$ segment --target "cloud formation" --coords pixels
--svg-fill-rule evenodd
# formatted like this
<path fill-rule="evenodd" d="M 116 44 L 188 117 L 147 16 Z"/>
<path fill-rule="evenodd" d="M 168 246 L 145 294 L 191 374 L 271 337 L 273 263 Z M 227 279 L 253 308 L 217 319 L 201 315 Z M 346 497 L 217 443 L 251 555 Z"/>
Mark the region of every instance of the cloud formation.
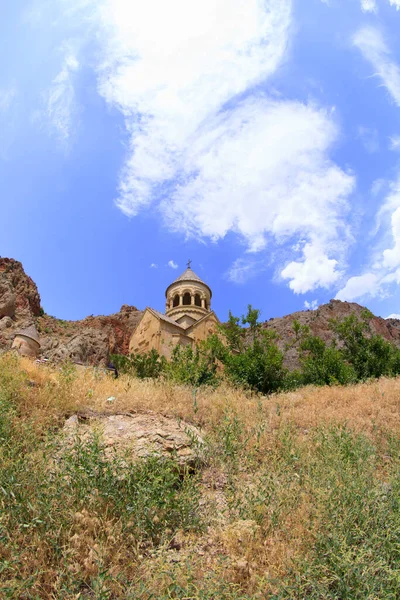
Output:
<path fill-rule="evenodd" d="M 79 63 L 74 53 L 67 48 L 61 70 L 54 79 L 51 87 L 46 95 L 46 110 L 47 116 L 54 130 L 56 135 L 62 143 L 67 143 L 71 135 L 71 130 L 76 109 L 75 100 L 75 94 L 73 82 L 73 76 L 78 71 Z"/>
<path fill-rule="evenodd" d="M 384 231 L 388 232 L 386 236 L 386 243 L 388 247 L 381 251 L 377 258 L 367 272 L 361 275 L 350 278 L 342 289 L 338 292 L 336 297 L 341 300 L 355 300 L 366 296 L 373 297 L 386 295 L 391 286 L 396 285 L 400 285 L 400 175 L 396 182 L 392 182 L 389 193 L 380 211 L 380 217 L 384 222 Z"/>
<path fill-rule="evenodd" d="M 383 237 L 379 244 L 383 249 L 378 250 L 378 258 L 374 260 L 370 267 L 365 273 L 350 278 L 345 285 L 337 294 L 337 298 L 343 300 L 353 300 L 366 297 L 386 296 L 393 285 L 400 285 L 400 172 L 397 179 L 388 184 L 389 192 L 378 214 L 378 222 L 382 225 Z M 400 68 L 393 58 L 379 31 L 373 28 L 364 28 L 359 31 L 354 38 L 354 42 L 375 70 L 397 105 L 400 106 Z M 392 150 L 397 150 L 399 139 L 395 136 L 390 139 Z M 382 188 L 386 182 L 382 181 L 374 184 L 379 183 L 378 188 Z"/>
<path fill-rule="evenodd" d="M 311 301 L 305 301 L 304 304 L 304 308 L 308 310 L 317 310 L 319 304 L 317 299 L 315 299 Z"/>
<path fill-rule="evenodd" d="M 381 34 L 376 28 L 371 27 L 367 27 L 359 30 L 354 37 L 353 42 L 359 49 L 372 66 L 374 70 L 374 75 L 380 78 L 383 84 L 387 89 L 396 104 L 400 107 L 400 68 L 393 58 Z"/>
<path fill-rule="evenodd" d="M 364 12 L 371 12 L 376 13 L 378 10 L 376 0 L 361 0 L 361 7 Z"/>
<path fill-rule="evenodd" d="M 233 231 L 242 238 L 250 252 L 259 252 L 270 242 L 281 244 L 291 239 L 304 241 L 292 261 L 281 272 L 294 291 L 304 292 L 319 286 L 327 287 L 337 280 L 339 255 L 334 245 L 343 234 L 346 200 L 354 186 L 354 176 L 343 171 L 329 159 L 329 150 L 339 136 L 333 113 L 317 106 L 270 98 L 255 91 L 255 86 L 274 74 L 284 58 L 291 28 L 291 0 L 251 0 L 244 5 L 240 0 L 209 0 L 196 4 L 175 0 L 170 3 L 154 0 L 144 3 L 125 0 L 105 0 L 97 13 L 101 26 L 104 59 L 99 70 L 99 91 L 106 101 L 122 111 L 130 138 L 130 149 L 121 175 L 117 205 L 126 215 L 133 216 L 146 207 L 156 205 L 170 229 L 198 238 L 221 239 Z M 323 254 L 317 265 L 314 256 L 317 251 Z"/>
<path fill-rule="evenodd" d="M 167 264 L 170 268 L 175 269 L 179 268 L 178 267 L 178 264 L 173 261 L 175 260 L 169 260 Z"/>

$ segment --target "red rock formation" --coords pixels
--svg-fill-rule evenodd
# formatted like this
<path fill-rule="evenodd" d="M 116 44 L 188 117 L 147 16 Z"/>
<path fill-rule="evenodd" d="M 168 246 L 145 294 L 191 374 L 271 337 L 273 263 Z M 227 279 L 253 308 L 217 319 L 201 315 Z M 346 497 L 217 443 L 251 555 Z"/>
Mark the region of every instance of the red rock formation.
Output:
<path fill-rule="evenodd" d="M 13 314 L 7 314 L 12 318 L 21 319 L 23 318 L 29 320 L 30 318 L 39 316 L 41 312 L 41 305 L 40 296 L 36 285 L 32 279 L 25 273 L 22 264 L 18 261 L 8 258 L 0 258 L 0 281 L 11 289 L 15 299 L 15 305 Z"/>

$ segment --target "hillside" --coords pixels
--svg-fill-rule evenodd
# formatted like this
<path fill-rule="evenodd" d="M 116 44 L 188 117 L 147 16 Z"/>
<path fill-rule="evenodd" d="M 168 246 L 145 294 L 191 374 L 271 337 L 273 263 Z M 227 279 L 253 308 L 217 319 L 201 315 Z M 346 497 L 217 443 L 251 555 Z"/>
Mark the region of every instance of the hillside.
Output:
<path fill-rule="evenodd" d="M 344 302 L 337 300 L 332 300 L 328 303 L 320 306 L 315 310 L 308 310 L 296 312 L 281 318 L 272 318 L 264 324 L 266 328 L 276 332 L 277 336 L 277 343 L 282 350 L 286 350 L 285 363 L 290 368 L 298 367 L 298 344 L 295 340 L 295 335 L 293 329 L 293 323 L 296 319 L 301 325 L 307 325 L 310 329 L 312 334 L 321 338 L 326 342 L 330 342 L 333 339 L 334 335 L 329 325 L 331 319 L 338 319 L 339 321 L 352 314 L 356 316 L 360 319 L 365 308 L 356 303 Z M 396 319 L 384 319 L 380 317 L 373 316 L 369 322 L 371 332 L 381 336 L 388 341 L 400 347 L 400 320 Z"/>
<path fill-rule="evenodd" d="M 0 597 L 15 599 L 114 600 L 140 599 L 247 600 L 255 599 L 294 600 L 329 598 L 333 600 L 377 598 L 387 600 L 400 597 L 399 537 L 400 533 L 400 379 L 389 379 L 347 387 L 303 388 L 295 392 L 262 397 L 223 385 L 216 389 L 201 387 L 194 402 L 192 388 L 159 381 L 121 377 L 117 380 L 90 370 L 56 369 L 7 354 L 0 356 L 0 422 L 1 450 Z M 163 436 L 171 458 L 135 457 L 136 445 L 119 446 L 124 424 L 128 420 L 142 419 L 137 439 L 143 439 L 145 421 L 154 424 L 153 437 L 159 443 Z M 203 441 L 197 442 L 197 458 L 189 469 L 180 467 L 171 437 L 159 430 L 163 419 L 179 422 L 182 433 L 195 426 Z M 112 434 L 101 425 L 108 418 L 121 423 Z M 90 434 L 91 419 L 97 424 Z"/>
<path fill-rule="evenodd" d="M 123 305 L 118 313 L 106 316 L 91 316 L 79 321 L 70 321 L 58 319 L 45 313 L 41 306 L 40 296 L 36 284 L 25 272 L 21 263 L 13 259 L 0 258 L 0 350 L 9 348 L 16 331 L 32 323 L 36 325 L 40 338 L 42 355 L 52 360 L 59 361 L 67 359 L 89 365 L 106 364 L 111 353 L 127 354 L 131 335 L 141 315 L 141 311 L 132 306 Z"/>

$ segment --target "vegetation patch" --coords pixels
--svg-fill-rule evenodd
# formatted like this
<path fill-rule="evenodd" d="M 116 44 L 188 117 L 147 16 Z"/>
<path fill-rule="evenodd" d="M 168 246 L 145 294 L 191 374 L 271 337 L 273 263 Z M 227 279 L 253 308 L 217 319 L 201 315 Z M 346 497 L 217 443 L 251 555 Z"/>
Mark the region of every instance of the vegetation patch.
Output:
<path fill-rule="evenodd" d="M 5 354 L 0 357 L 0 597 L 15 599 L 200 599 L 303 598 L 359 599 L 371 598 L 394 599 L 400 597 L 400 379 L 388 378 L 344 386 L 308 386 L 292 391 L 264 396 L 221 380 L 219 385 L 198 386 L 194 402 L 193 384 L 178 384 L 167 378 L 140 378 L 122 374 L 117 380 L 96 370 L 77 371 L 69 364 L 57 369 Z M 136 461 L 122 451 L 113 452 L 100 431 L 70 441 L 66 448 L 62 426 L 70 414 L 132 414 L 146 409 L 200 426 L 207 442 L 201 468 L 191 472 L 181 468 L 175 460 L 153 456 Z"/>

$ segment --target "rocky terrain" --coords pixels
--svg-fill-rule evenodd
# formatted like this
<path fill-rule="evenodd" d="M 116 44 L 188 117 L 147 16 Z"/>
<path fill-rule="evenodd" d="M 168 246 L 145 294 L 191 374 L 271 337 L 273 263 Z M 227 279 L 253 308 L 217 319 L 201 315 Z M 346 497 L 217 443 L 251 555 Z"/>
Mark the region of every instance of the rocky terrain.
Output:
<path fill-rule="evenodd" d="M 67 359 L 80 363 L 95 365 L 103 365 L 107 363 L 111 353 L 127 354 L 130 338 L 142 313 L 133 306 L 123 305 L 118 313 L 107 316 L 91 316 L 79 321 L 66 321 L 47 315 L 41 306 L 40 296 L 36 284 L 25 272 L 21 263 L 13 259 L 0 258 L 0 350 L 9 349 L 16 331 L 34 323 L 40 336 L 42 355 L 56 361 Z"/>
<path fill-rule="evenodd" d="M 337 318 L 339 321 L 352 314 L 356 315 L 360 319 L 365 308 L 356 303 L 344 302 L 337 300 L 332 300 L 328 303 L 320 306 L 315 310 L 309 310 L 296 312 L 280 318 L 273 318 L 264 324 L 266 328 L 275 332 L 278 336 L 277 341 L 280 348 L 286 350 L 285 363 L 290 368 L 294 368 L 298 366 L 297 355 L 298 342 L 296 342 L 293 327 L 293 323 L 296 319 L 301 325 L 307 325 L 310 329 L 312 334 L 318 336 L 328 343 L 333 339 L 334 335 L 330 327 L 330 321 Z M 374 316 L 368 321 L 372 332 L 379 335 L 400 347 L 400 320 L 394 319 L 385 319 Z"/>
<path fill-rule="evenodd" d="M 40 296 L 36 284 L 25 272 L 21 263 L 11 258 L 0 258 L 0 351 L 9 348 L 17 330 L 34 323 L 40 336 L 42 355 L 56 361 L 67 359 L 80 363 L 94 365 L 103 365 L 107 363 L 111 353 L 127 354 L 130 338 L 143 312 L 132 306 L 123 305 L 118 313 L 106 316 L 91 316 L 79 321 L 66 321 L 47 315 L 41 306 Z M 297 348 L 293 328 L 293 321 L 297 320 L 302 325 L 308 325 L 312 333 L 329 342 L 334 337 L 329 325 L 331 318 L 341 319 L 351 314 L 361 317 L 364 308 L 358 304 L 331 300 L 328 304 L 322 305 L 316 310 L 301 311 L 279 318 L 274 318 L 265 323 L 265 327 L 277 333 L 279 346 L 286 351 L 286 365 L 290 368 L 297 367 Z M 370 322 L 371 330 L 388 340 L 400 346 L 400 320 L 373 317 Z"/>

